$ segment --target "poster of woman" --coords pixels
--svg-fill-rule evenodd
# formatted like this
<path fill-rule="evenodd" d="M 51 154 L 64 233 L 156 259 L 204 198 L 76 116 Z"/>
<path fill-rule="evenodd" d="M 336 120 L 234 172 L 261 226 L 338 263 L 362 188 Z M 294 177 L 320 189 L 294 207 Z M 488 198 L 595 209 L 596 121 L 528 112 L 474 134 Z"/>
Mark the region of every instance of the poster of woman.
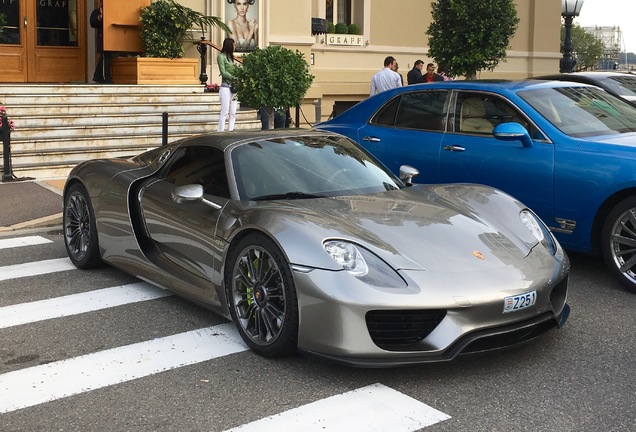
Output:
<path fill-rule="evenodd" d="M 235 52 L 249 52 L 254 50 L 258 45 L 258 0 L 226 0 L 227 4 L 225 10 L 225 18 L 227 26 L 232 30 L 232 34 L 227 36 L 235 39 Z"/>

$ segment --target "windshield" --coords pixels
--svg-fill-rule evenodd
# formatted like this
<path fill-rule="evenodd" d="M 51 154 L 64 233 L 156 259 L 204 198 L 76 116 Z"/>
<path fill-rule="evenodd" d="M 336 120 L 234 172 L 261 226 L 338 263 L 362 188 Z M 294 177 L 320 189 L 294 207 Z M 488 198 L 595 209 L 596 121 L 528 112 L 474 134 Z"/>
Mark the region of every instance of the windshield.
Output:
<path fill-rule="evenodd" d="M 520 91 L 518 95 L 528 103 L 548 121 L 565 134 L 575 137 L 585 137 L 626 133 L 636 131 L 636 108 L 620 99 L 594 87 L 556 87 L 540 89 Z"/>
<path fill-rule="evenodd" d="M 613 92 L 622 96 L 632 96 L 636 97 L 636 76 L 630 75 L 626 75 L 624 76 L 616 76 L 608 77 L 606 84 Z"/>
<path fill-rule="evenodd" d="M 266 139 L 244 144 L 231 150 L 231 159 L 240 200 L 285 199 L 298 199 L 375 193 L 405 187 L 402 183 L 367 153 L 347 138 L 335 136 L 295 136 L 284 138 Z"/>

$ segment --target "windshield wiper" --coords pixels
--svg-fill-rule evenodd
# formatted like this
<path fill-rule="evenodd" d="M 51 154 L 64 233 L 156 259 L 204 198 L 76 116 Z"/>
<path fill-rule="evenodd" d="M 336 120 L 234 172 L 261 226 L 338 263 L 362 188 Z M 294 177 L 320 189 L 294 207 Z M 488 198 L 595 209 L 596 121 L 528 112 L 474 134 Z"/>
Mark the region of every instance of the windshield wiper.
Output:
<path fill-rule="evenodd" d="M 279 194 L 264 195 L 250 199 L 253 201 L 269 200 L 300 199 L 323 198 L 327 197 L 324 195 L 314 194 L 310 194 L 298 191 L 290 192 Z"/>

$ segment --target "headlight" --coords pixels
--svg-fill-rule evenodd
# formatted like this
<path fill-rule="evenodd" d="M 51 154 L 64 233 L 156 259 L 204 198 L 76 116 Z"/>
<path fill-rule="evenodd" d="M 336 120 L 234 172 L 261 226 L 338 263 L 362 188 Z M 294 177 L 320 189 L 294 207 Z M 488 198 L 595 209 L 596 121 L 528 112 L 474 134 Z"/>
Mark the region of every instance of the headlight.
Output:
<path fill-rule="evenodd" d="M 552 255 L 556 255 L 557 247 L 556 241 L 552 234 L 545 225 L 534 213 L 527 209 L 525 209 L 520 212 L 520 218 L 524 224 L 534 236 L 543 246 L 549 250 Z"/>
<path fill-rule="evenodd" d="M 341 240 L 329 240 L 324 243 L 324 248 L 331 258 L 350 274 L 371 285 L 382 287 L 402 287 L 407 286 L 405 282 L 396 271 L 373 253 L 361 247 L 347 241 Z"/>

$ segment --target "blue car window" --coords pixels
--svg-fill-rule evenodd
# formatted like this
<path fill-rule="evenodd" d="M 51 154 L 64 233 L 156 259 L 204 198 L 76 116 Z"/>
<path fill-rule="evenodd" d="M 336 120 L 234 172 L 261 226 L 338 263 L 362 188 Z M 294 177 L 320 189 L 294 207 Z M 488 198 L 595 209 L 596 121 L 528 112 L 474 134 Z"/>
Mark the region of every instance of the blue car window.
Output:
<path fill-rule="evenodd" d="M 444 109 L 448 93 L 445 89 L 444 91 L 430 91 L 410 92 L 404 93 L 399 96 L 392 99 L 381 108 L 371 120 L 371 124 L 419 130 L 434 131 L 443 131 L 446 117 L 446 113 Z"/>
<path fill-rule="evenodd" d="M 545 136 L 517 109 L 506 100 L 498 96 L 491 94 L 467 92 L 459 92 L 457 99 L 454 117 L 454 130 L 461 133 L 478 134 L 492 136 L 493 128 L 501 123 L 513 122 L 521 124 L 528 132 L 533 139 L 540 140 L 546 140 Z"/>
<path fill-rule="evenodd" d="M 413 129 L 431 131 L 443 131 L 446 115 L 444 108 L 448 91 L 423 91 L 419 92 L 411 92 L 403 94 L 398 109 L 395 122 L 396 127 Z"/>
<path fill-rule="evenodd" d="M 399 96 L 392 99 L 381 108 L 373 117 L 370 122 L 371 124 L 383 126 L 394 126 L 396 116 L 399 103 L 401 96 Z"/>

